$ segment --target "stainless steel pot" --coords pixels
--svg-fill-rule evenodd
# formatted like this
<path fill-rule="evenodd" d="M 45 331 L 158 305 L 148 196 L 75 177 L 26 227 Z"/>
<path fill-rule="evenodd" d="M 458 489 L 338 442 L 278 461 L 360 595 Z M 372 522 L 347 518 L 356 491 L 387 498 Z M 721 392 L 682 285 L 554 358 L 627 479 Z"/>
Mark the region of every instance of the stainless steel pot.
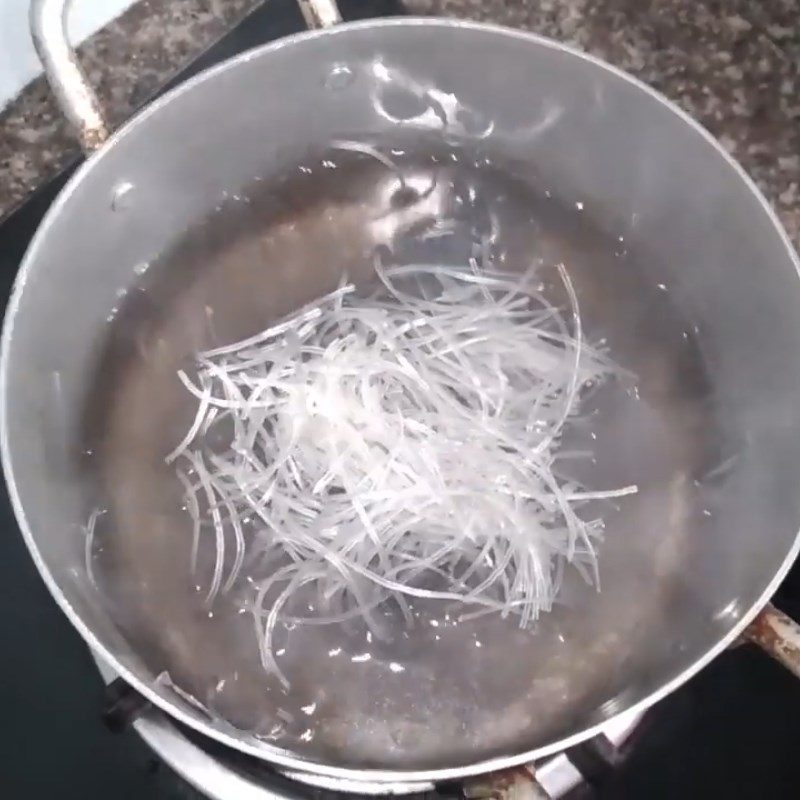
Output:
<path fill-rule="evenodd" d="M 24 259 L 5 321 L 0 364 L 3 466 L 19 524 L 39 570 L 57 601 L 93 649 L 156 706 L 211 738 L 287 768 L 347 778 L 408 782 L 451 779 L 525 763 L 585 739 L 622 712 L 645 708 L 679 686 L 744 632 L 800 674 L 796 626 L 766 604 L 800 548 L 800 286 L 797 255 L 754 183 L 703 129 L 653 90 L 595 59 L 537 36 L 485 25 L 430 19 L 385 19 L 304 33 L 241 55 L 172 91 L 111 136 L 63 34 L 64 0 L 33 0 L 31 16 L 34 39 L 54 89 L 90 157 L 53 205 Z M 209 626 L 205 610 L 176 590 L 185 570 L 185 536 L 166 510 L 175 496 L 163 459 L 180 405 L 175 399 L 174 368 L 204 343 L 211 308 L 215 334 L 226 339 L 261 328 L 268 319 L 319 293 L 343 270 L 367 270 L 376 246 L 419 257 L 415 232 L 463 204 L 470 197 L 469 221 L 485 221 L 505 257 L 564 261 L 573 274 L 588 329 L 608 336 L 617 358 L 638 374 L 642 402 L 599 410 L 597 435 L 604 479 L 639 482 L 640 496 L 612 517 L 601 559 L 602 593 L 579 589 L 529 637 L 495 622 L 454 635 L 450 659 L 425 660 L 399 684 L 376 684 L 374 673 L 348 671 L 320 700 L 330 712 L 312 740 L 281 747 L 248 733 L 248 712 L 276 713 L 277 702 L 245 660 L 225 713 L 211 717 L 191 696 L 230 666 L 234 627 Z M 394 152 L 413 197 L 397 196 L 397 175 L 361 153 L 338 164 L 326 157 L 332 141 L 371 141 Z M 99 502 L 109 508 L 108 580 L 96 582 L 86 555 L 86 520 Z M 308 22 L 329 25 L 339 20 L 333 1 L 305 0 Z M 306 657 L 304 674 L 314 691 L 325 689 L 326 661 Z M 493 646 L 475 652 L 476 631 Z M 166 667 L 174 682 L 157 679 Z"/>

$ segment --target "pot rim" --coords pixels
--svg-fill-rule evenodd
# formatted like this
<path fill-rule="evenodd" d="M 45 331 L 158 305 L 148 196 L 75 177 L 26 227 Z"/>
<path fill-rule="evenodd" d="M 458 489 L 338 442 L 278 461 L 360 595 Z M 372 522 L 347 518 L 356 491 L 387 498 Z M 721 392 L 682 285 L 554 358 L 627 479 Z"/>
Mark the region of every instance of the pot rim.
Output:
<path fill-rule="evenodd" d="M 408 28 L 428 27 L 477 30 L 563 52 L 626 81 L 660 103 L 701 135 L 738 175 L 761 206 L 787 250 L 787 254 L 800 278 L 800 258 L 772 207 L 742 167 L 701 124 L 656 90 L 620 69 L 568 45 L 534 33 L 488 23 L 432 17 L 401 17 L 364 20 L 313 31 L 302 31 L 241 53 L 196 75 L 146 106 L 117 131 L 81 165 L 51 205 L 28 247 L 17 274 L 5 316 L 0 344 L 0 451 L 6 484 L 18 525 L 37 568 L 55 601 L 90 647 L 125 681 L 168 715 L 192 729 L 238 751 L 286 769 L 349 780 L 410 783 L 454 780 L 525 764 L 562 751 L 599 734 L 609 721 L 628 713 L 642 712 L 681 686 L 738 639 L 763 606 L 767 604 L 800 552 L 799 531 L 780 566 L 757 600 L 739 618 L 732 628 L 689 667 L 638 702 L 622 705 L 609 717 L 566 737 L 526 751 L 484 759 L 454 767 L 414 770 L 338 767 L 310 760 L 246 736 L 244 731 L 238 736 L 179 706 L 129 669 L 101 642 L 66 599 L 39 552 L 17 490 L 8 438 L 7 398 L 9 391 L 8 364 L 15 320 L 29 271 L 43 245 L 51 221 L 63 210 L 85 176 L 112 147 L 181 94 L 218 75 L 251 60 L 307 40 L 335 36 L 347 36 L 349 32 L 372 28 Z"/>

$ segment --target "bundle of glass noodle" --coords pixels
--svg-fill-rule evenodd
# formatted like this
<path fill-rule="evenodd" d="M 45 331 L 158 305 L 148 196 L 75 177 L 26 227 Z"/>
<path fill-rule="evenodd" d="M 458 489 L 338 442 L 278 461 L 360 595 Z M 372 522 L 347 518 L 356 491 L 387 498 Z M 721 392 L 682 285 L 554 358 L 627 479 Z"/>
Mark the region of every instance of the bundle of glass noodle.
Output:
<path fill-rule="evenodd" d="M 559 268 L 569 302 L 566 312 L 545 299 L 537 275 L 425 265 L 384 268 L 378 263 L 376 289 L 366 295 L 347 284 L 249 339 L 199 354 L 196 375 L 178 374 L 198 403 L 195 421 L 168 460 L 176 462 L 194 527 L 194 561 L 204 540 L 216 549 L 207 592 L 208 601 L 238 585 L 252 588 L 251 604 L 264 667 L 282 677 L 273 655 L 273 633 L 278 622 L 323 624 L 360 617 L 377 637 L 385 636 L 385 611 L 391 607 L 411 624 L 415 599 L 439 600 L 462 615 L 497 612 L 527 626 L 552 605 L 568 562 L 590 581 L 597 581 L 596 545 L 603 527 L 601 518 L 587 518 L 587 502 L 636 492 L 636 487 L 593 493 L 559 475 L 558 452 L 564 427 L 578 410 L 583 387 L 605 380 L 613 370 L 607 358 L 583 342 L 577 300 L 565 268 Z M 291 603 L 302 589 L 304 616 L 298 616 Z M 307 612 L 307 598 L 314 597 L 314 615 Z"/>

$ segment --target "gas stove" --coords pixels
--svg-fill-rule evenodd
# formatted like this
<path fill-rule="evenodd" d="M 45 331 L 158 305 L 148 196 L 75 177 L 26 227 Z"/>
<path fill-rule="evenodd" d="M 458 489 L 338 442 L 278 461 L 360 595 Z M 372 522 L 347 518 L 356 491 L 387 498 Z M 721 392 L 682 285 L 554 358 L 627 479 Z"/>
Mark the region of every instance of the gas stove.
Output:
<path fill-rule="evenodd" d="M 215 800 L 268 800 L 305 797 L 340 798 L 356 792 L 373 796 L 387 788 L 366 784 L 333 783 L 296 774 L 281 774 L 184 729 L 156 710 L 142 705 L 103 663 L 96 663 L 47 593 L 21 540 L 5 494 L 0 501 L 0 523 L 5 534 L 0 542 L 0 638 L 6 645 L 0 666 L 0 704 L 5 732 L 0 783 L 3 797 L 14 798 L 211 798 Z M 800 682 L 747 644 L 728 651 L 687 684 L 646 713 L 618 719 L 594 739 L 535 766 L 538 780 L 551 798 L 706 798 L 712 791 L 729 799 L 800 797 L 800 760 L 795 755 L 800 736 Z M 269 0 L 173 80 L 165 89 L 236 53 L 303 27 L 296 0 Z M 43 215 L 78 163 L 54 178 L 0 224 L 0 292 L 5 302 L 22 255 Z M 399 13 L 399 5 L 392 0 L 339 0 L 346 19 Z M 429 798 L 474 795 L 480 781 L 467 786 L 389 786 L 390 791 L 409 791 Z M 779 591 L 776 602 L 797 619 L 800 615 L 800 568 L 795 568 Z"/>
<path fill-rule="evenodd" d="M 229 750 L 176 724 L 157 709 L 142 704 L 118 682 L 113 670 L 96 656 L 98 670 L 109 687 L 110 704 L 106 708 L 106 715 L 113 714 L 112 726 L 131 725 L 156 754 L 186 781 L 212 800 L 275 800 L 306 796 L 311 791 L 329 797 L 355 796 L 404 795 L 411 799 L 421 797 L 449 797 L 466 792 L 469 797 L 469 787 L 480 787 L 483 781 L 479 778 L 460 787 L 435 785 L 428 783 L 382 783 L 362 782 L 270 769 L 257 760 Z M 535 770 L 536 781 L 550 800 L 574 796 L 574 791 L 585 785 L 586 779 L 582 771 L 593 760 L 610 768 L 623 759 L 626 749 L 644 717 L 643 712 L 633 712 L 609 722 L 602 734 L 590 742 L 537 764 Z M 517 773 L 524 777 L 525 768 Z"/>

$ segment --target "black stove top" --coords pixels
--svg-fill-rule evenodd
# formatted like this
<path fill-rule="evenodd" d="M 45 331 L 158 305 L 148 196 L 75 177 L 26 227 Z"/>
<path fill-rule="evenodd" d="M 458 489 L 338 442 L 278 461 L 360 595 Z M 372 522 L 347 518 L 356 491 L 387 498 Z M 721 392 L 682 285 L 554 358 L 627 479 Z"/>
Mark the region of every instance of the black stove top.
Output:
<path fill-rule="evenodd" d="M 85 645 L 49 596 L 23 544 L 5 493 L 0 496 L 0 639 L 4 646 L 0 666 L 0 725 L 4 733 L 0 759 L 0 798 L 55 799 L 175 800 L 200 796 L 158 760 L 132 730 L 112 735 L 101 722 L 105 688 Z M 623 763 L 613 769 L 602 763 L 585 765 L 592 785 L 579 794 L 606 799 L 707 798 L 712 792 L 731 800 L 750 798 L 800 798 L 800 681 L 747 645 L 728 651 L 687 684 L 650 711 L 634 737 Z M 295 0 L 269 0 L 179 75 L 166 88 L 235 53 L 304 27 Z M 79 162 L 73 164 L 0 223 L 0 294 L 5 304 L 22 255 L 47 208 Z M 398 13 L 395 0 L 339 0 L 346 19 Z M 795 568 L 778 592 L 777 604 L 800 619 L 800 568 Z"/>

